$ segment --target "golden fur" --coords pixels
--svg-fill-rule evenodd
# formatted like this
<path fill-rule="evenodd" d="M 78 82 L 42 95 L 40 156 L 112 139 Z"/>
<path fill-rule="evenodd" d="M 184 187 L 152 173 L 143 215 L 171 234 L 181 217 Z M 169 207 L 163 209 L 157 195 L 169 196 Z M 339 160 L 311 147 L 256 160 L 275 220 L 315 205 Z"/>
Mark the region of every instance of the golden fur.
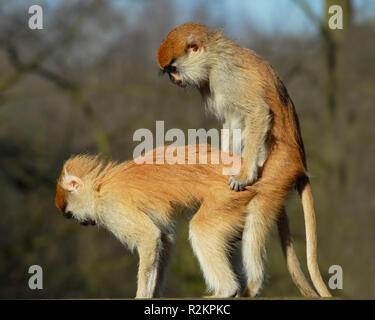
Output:
<path fill-rule="evenodd" d="M 186 163 L 191 155 L 197 159 L 200 154 L 209 155 L 207 164 L 156 164 L 156 159 L 161 155 L 155 150 L 151 151 L 154 164 L 138 164 L 134 161 L 129 161 L 118 164 L 113 162 L 105 164 L 97 157 L 81 155 L 70 158 L 65 164 L 58 181 L 56 193 L 56 205 L 63 214 L 71 213 L 81 223 L 92 221 L 110 230 L 121 241 L 132 249 L 137 248 L 140 256 L 137 297 L 156 297 L 161 296 L 166 268 L 170 259 L 170 252 L 173 246 L 176 220 L 185 210 L 180 210 L 189 207 L 194 215 L 190 223 L 190 241 L 199 261 L 209 289 L 217 296 L 222 297 L 237 295 L 247 286 L 247 279 L 240 281 L 242 261 L 234 261 L 235 252 L 239 250 L 238 241 L 246 235 L 244 230 L 246 218 L 249 214 L 249 201 L 261 192 L 263 200 L 266 195 L 259 184 L 247 187 L 245 191 L 238 193 L 229 191 L 227 184 L 227 177 L 223 175 L 223 160 L 218 164 L 211 164 L 211 156 L 220 155 L 220 160 L 228 155 L 206 145 L 200 145 L 195 148 L 177 147 L 185 151 Z M 295 258 L 290 269 L 298 271 L 290 274 L 304 295 L 315 295 L 308 283 L 298 284 L 304 279 L 296 258 L 288 227 L 288 222 L 284 220 L 278 225 L 283 227 L 282 238 L 283 248 L 287 255 Z M 242 256 L 253 255 L 252 242 L 243 248 Z M 78 184 L 77 188 L 69 191 L 69 183 Z M 260 274 L 259 285 L 261 286 L 264 274 Z M 169 156 L 164 152 L 166 161 Z M 271 224 L 266 218 L 264 223 Z M 256 293 L 247 292 L 252 296 Z"/>
<path fill-rule="evenodd" d="M 175 225 L 178 217 L 184 212 L 183 208 L 191 208 L 195 214 L 190 223 L 190 239 L 195 252 L 199 260 L 209 288 L 217 296 L 225 297 L 239 294 L 240 287 L 230 261 L 230 250 L 234 242 L 241 238 L 241 234 L 248 203 L 255 191 L 250 189 L 240 194 L 229 192 L 226 182 L 227 178 L 222 174 L 223 164 L 157 164 L 156 159 L 160 153 L 153 151 L 154 164 L 137 164 L 134 160 L 118 164 L 112 162 L 105 164 L 96 157 L 82 155 L 71 158 L 65 164 L 58 182 L 56 194 L 56 205 L 62 213 L 69 213 L 82 223 L 93 221 L 100 226 L 108 228 L 121 241 L 132 249 L 137 248 L 140 256 L 137 297 L 144 298 L 161 296 L 164 275 L 174 241 Z M 209 157 L 218 150 L 211 151 L 209 146 L 205 145 L 193 150 L 186 148 L 186 163 L 189 152 L 198 155 L 206 152 Z M 68 191 L 70 181 L 80 185 L 76 190 Z"/>

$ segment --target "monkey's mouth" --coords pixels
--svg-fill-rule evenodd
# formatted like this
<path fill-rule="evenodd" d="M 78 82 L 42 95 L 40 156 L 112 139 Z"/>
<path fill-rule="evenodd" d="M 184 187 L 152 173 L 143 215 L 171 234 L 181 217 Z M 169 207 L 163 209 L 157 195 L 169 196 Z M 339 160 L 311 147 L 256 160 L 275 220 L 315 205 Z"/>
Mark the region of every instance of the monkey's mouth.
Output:
<path fill-rule="evenodd" d="M 182 81 L 179 81 L 175 83 L 177 85 L 183 88 L 184 88 L 188 85 L 186 83 Z"/>
<path fill-rule="evenodd" d="M 169 77 L 171 82 L 181 87 L 186 87 L 187 85 L 180 77 L 175 74 L 168 73 Z"/>
<path fill-rule="evenodd" d="M 174 83 L 177 85 L 182 88 L 184 88 L 188 85 L 187 84 L 182 82 L 177 82 L 179 83 Z"/>
<path fill-rule="evenodd" d="M 92 226 L 96 225 L 96 222 L 94 220 L 88 219 L 79 223 L 82 224 L 80 225 L 87 226 L 92 225 Z"/>

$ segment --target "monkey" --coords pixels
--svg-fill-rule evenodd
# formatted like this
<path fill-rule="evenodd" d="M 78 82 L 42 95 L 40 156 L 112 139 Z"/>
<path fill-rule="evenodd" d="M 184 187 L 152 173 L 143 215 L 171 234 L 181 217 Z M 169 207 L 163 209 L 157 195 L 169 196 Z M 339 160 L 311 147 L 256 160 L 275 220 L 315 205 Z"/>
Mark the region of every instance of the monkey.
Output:
<path fill-rule="evenodd" d="M 245 227 L 243 245 L 248 246 L 247 241 L 257 243 L 258 247 L 254 249 L 259 261 L 271 222 L 277 220 L 281 215 L 285 216 L 284 203 L 291 190 L 296 187 L 301 197 L 305 216 L 307 263 L 309 272 L 314 285 L 320 295 L 326 297 L 331 296 L 321 276 L 317 260 L 317 240 L 315 214 L 311 186 L 307 170 L 306 157 L 296 110 L 286 88 L 272 67 L 253 51 L 242 47 L 223 35 L 222 31 L 210 31 L 205 25 L 190 22 L 173 29 L 162 41 L 157 52 L 157 60 L 161 71 L 168 74 L 172 82 L 180 87 L 191 86 L 197 88 L 207 109 L 214 113 L 223 123 L 223 128 L 242 129 L 241 145 L 243 160 L 241 170 L 237 175 L 233 175 L 227 180 L 231 190 L 241 191 L 250 185 L 258 185 L 262 179 L 259 191 L 249 204 L 251 213 L 247 217 Z M 262 272 L 251 265 L 261 265 L 251 260 L 245 261 L 248 278 L 255 278 L 250 285 L 249 291 L 257 291 L 261 282 L 259 276 Z M 283 225 L 278 228 L 283 231 Z"/>
<path fill-rule="evenodd" d="M 107 229 L 132 251 L 137 249 L 140 261 L 139 265 L 136 298 L 150 298 L 162 296 L 167 270 L 174 245 L 178 218 L 184 213 L 191 217 L 189 225 L 189 238 L 194 252 L 199 262 L 208 290 L 213 293 L 212 297 L 229 297 L 240 296 L 246 291 L 247 281 L 246 277 L 241 277 L 242 261 L 233 261 L 238 248 L 244 249 L 243 256 L 256 255 L 253 242 L 246 241 L 248 247 L 240 247 L 239 243 L 244 236 L 243 231 L 249 211 L 249 202 L 258 192 L 257 187 L 249 186 L 241 193 L 232 192 L 227 187 L 227 176 L 223 174 L 223 159 L 227 154 L 207 145 L 196 145 L 194 149 L 184 145 L 176 148 L 183 150 L 184 164 L 168 164 L 168 154 L 164 150 L 165 160 L 162 164 L 155 160 L 161 155 L 155 149 L 147 154 L 154 160 L 152 164 L 144 163 L 140 164 L 136 160 L 119 163 L 111 162 L 106 164 L 97 156 L 80 155 L 72 157 L 65 162 L 57 183 L 55 201 L 56 206 L 66 218 L 74 218 L 84 225 L 97 225 Z M 302 294 L 309 296 L 316 296 L 315 291 L 310 287 L 301 270 L 297 259 L 289 259 L 288 267 L 292 277 Z M 187 160 L 192 157 L 197 157 L 205 153 L 210 160 L 212 156 L 219 156 L 219 163 L 191 164 Z M 286 238 L 282 239 L 282 245 L 287 256 L 296 257 L 292 241 L 288 230 L 284 231 Z M 260 277 L 263 282 L 263 261 L 259 260 Z M 288 229 L 287 220 L 281 224 Z M 259 292 L 251 292 L 252 297 Z"/>

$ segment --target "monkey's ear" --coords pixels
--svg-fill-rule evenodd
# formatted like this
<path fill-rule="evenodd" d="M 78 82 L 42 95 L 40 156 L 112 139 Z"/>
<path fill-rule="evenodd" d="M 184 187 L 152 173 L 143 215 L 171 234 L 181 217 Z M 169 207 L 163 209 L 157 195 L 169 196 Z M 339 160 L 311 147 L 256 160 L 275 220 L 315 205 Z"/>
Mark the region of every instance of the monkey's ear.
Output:
<path fill-rule="evenodd" d="M 62 186 L 63 189 L 69 192 L 77 192 L 83 185 L 83 181 L 78 177 L 69 174 L 66 168 L 64 168 L 64 173 L 61 186 Z"/>
<path fill-rule="evenodd" d="M 188 43 L 186 46 L 186 49 L 185 49 L 187 53 L 193 52 L 197 52 L 199 48 L 199 45 L 197 43 L 193 42 L 192 43 Z"/>

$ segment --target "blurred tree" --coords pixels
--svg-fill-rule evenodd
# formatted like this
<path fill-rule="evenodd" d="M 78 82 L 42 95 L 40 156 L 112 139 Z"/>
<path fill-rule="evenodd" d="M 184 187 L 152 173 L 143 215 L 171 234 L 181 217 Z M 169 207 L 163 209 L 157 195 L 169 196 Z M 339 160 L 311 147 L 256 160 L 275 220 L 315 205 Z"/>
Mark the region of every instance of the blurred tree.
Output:
<path fill-rule="evenodd" d="M 115 238 L 103 230 L 82 227 L 61 217 L 53 203 L 56 180 L 63 163 L 70 155 L 83 152 L 96 153 L 101 150 L 119 160 L 131 159 L 136 142 L 132 139 L 135 130 L 141 128 L 155 130 L 155 120 L 165 120 L 165 129 L 180 128 L 186 133 L 188 128 L 219 128 L 216 118 L 205 116 L 198 93 L 189 89 L 179 90 L 158 75 L 155 53 L 163 37 L 176 25 L 191 20 L 206 23 L 212 27 L 222 27 L 242 45 L 253 49 L 272 63 L 283 79 L 295 103 L 301 122 L 312 179 L 318 224 L 320 265 L 326 280 L 330 264 L 340 264 L 344 271 L 344 290 L 333 292 L 335 296 L 358 298 L 373 298 L 375 292 L 374 283 L 369 281 L 375 262 L 373 253 L 375 210 L 373 161 L 375 152 L 373 119 L 375 114 L 373 106 L 375 95 L 374 24 L 369 2 L 361 10 L 354 0 L 351 17 L 359 10 L 366 11 L 366 19 L 353 19 L 342 35 L 326 30 L 331 35 L 325 41 L 320 26 L 327 24 L 326 9 L 315 17 L 318 34 L 299 31 L 294 34 L 275 32 L 270 34 L 255 25 L 244 10 L 233 16 L 221 10 L 230 7 L 231 1 L 225 3 L 175 0 L 131 1 L 47 1 L 43 1 L 45 30 L 31 31 L 25 22 L 28 6 L 32 0 L 0 1 L 0 183 L 2 187 L 0 195 L 1 212 L 0 233 L 0 298 L 32 298 L 133 297 L 136 285 L 137 257 L 129 254 Z M 204 284 L 197 262 L 189 246 L 187 224 L 183 223 L 178 237 L 176 253 L 167 284 L 166 297 L 198 297 L 203 294 Z M 277 234 L 272 234 L 268 266 L 269 276 L 262 296 L 300 296 L 287 273 Z M 300 202 L 294 194 L 287 205 L 299 258 L 305 263 L 304 229 Z M 37 292 L 27 288 L 28 266 L 39 263 L 44 269 L 45 289 Z M 296 5 L 291 1 L 283 2 L 273 1 L 275 11 L 285 4 Z M 106 138 L 101 143 L 101 132 Z M 330 65 L 332 54 L 335 63 Z"/>
<path fill-rule="evenodd" d="M 319 31 L 322 41 L 322 51 L 324 59 L 324 78 L 323 89 L 325 105 L 324 114 L 325 127 L 324 138 L 325 143 L 322 145 L 326 157 L 325 161 L 327 165 L 326 170 L 334 173 L 334 178 L 335 182 L 331 191 L 337 193 L 336 200 L 340 199 L 341 192 L 346 182 L 346 163 L 343 158 L 343 154 L 346 138 L 342 131 L 342 127 L 347 128 L 346 124 L 345 107 L 341 106 L 340 115 L 338 115 L 338 102 L 341 90 L 338 75 L 339 69 L 345 67 L 342 62 L 342 56 L 343 52 L 342 47 L 345 40 L 345 36 L 349 30 L 352 18 L 352 7 L 351 0 L 324 0 L 323 11 L 323 20 L 313 12 L 305 0 L 294 0 L 315 25 Z M 341 6 L 343 14 L 343 29 L 331 29 L 329 25 L 329 21 L 332 15 L 329 11 L 332 5 L 337 5 Z"/>
<path fill-rule="evenodd" d="M 43 66 L 46 60 L 50 57 L 57 51 L 69 43 L 73 41 L 88 15 L 90 13 L 101 10 L 105 2 L 101 0 L 90 1 L 90 5 L 85 8 L 87 10 L 84 15 L 79 16 L 72 24 L 64 24 L 65 28 L 61 32 L 58 38 L 51 43 L 45 44 L 34 57 L 27 62 L 22 62 L 17 48 L 13 42 L 12 38 L 4 34 L 0 40 L 0 48 L 7 52 L 9 60 L 15 71 L 0 82 L 0 97 L 3 92 L 11 88 L 24 78 L 27 74 L 32 72 L 50 81 L 70 96 L 75 103 L 79 106 L 93 130 L 97 143 L 99 151 L 107 158 L 111 157 L 110 143 L 107 135 L 98 117 L 97 117 L 91 104 L 84 95 L 81 87 L 78 83 L 63 76 Z"/>

